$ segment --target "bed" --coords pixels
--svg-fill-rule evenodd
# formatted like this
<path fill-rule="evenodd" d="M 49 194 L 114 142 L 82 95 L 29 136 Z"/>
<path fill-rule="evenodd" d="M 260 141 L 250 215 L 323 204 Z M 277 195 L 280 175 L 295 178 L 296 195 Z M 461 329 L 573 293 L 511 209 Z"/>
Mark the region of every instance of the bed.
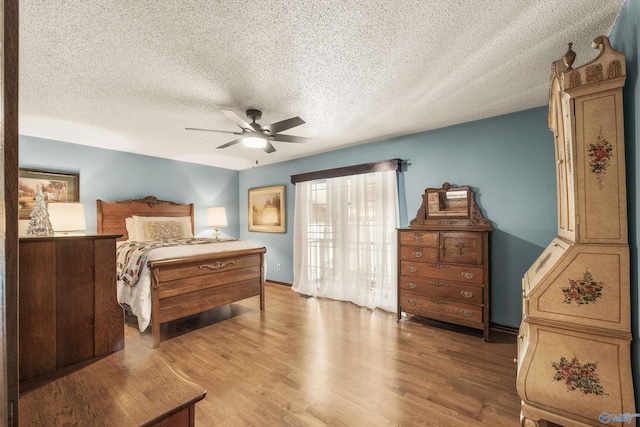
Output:
<path fill-rule="evenodd" d="M 150 324 L 154 349 L 160 346 L 160 324 L 258 295 L 260 299 L 260 310 L 264 310 L 264 257 L 266 249 L 248 241 L 223 239 L 219 242 L 202 242 L 189 248 L 171 247 L 154 248 L 150 250 L 135 284 L 130 287 L 118 280 L 118 302 L 129 306 L 138 319 L 139 328 L 143 332 Z M 149 196 L 143 199 L 133 199 L 111 202 L 97 200 L 97 233 L 102 234 L 119 234 L 118 247 L 132 243 L 128 233 L 135 234 L 135 228 L 131 227 L 133 218 L 142 223 L 158 224 L 154 219 L 162 219 L 175 225 L 176 221 L 189 221 L 191 236 L 193 232 L 194 204 L 179 204 Z"/>

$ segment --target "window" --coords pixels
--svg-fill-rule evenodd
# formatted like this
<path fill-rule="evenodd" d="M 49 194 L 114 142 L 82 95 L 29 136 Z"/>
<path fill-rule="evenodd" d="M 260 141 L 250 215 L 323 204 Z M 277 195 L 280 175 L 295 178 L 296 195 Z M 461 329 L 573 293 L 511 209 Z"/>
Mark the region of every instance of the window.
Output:
<path fill-rule="evenodd" d="M 398 225 L 398 203 L 396 170 L 383 171 L 301 182 L 296 183 L 296 196 L 294 226 L 294 290 L 307 295 L 327 297 L 350 302 L 373 309 L 377 307 L 393 312 L 397 310 L 396 262 L 396 229 Z"/>

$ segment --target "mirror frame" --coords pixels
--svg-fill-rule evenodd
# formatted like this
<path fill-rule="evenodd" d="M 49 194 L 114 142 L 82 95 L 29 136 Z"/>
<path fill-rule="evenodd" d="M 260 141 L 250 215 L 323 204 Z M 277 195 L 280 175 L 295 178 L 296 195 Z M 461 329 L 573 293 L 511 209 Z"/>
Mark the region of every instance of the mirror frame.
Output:
<path fill-rule="evenodd" d="M 422 203 L 415 218 L 410 221 L 409 228 L 445 228 L 450 229 L 454 227 L 466 228 L 470 227 L 486 229 L 492 229 L 490 222 L 484 217 L 475 203 L 474 197 L 474 193 L 470 186 L 454 186 L 445 181 L 441 188 L 427 188 L 422 196 Z M 448 213 L 435 213 L 433 210 L 433 196 L 430 204 L 430 195 L 454 192 L 461 191 L 466 192 L 466 210 L 453 210 Z"/>

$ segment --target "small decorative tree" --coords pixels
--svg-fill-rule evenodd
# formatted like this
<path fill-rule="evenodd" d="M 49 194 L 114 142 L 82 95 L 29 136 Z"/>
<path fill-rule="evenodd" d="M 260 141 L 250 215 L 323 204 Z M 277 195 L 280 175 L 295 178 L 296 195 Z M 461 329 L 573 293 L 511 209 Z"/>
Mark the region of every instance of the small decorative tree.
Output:
<path fill-rule="evenodd" d="M 34 203 L 34 207 L 30 215 L 30 222 L 26 232 L 27 235 L 32 236 L 48 236 L 55 235 L 50 221 L 46 203 L 41 184 L 37 184 L 37 192 Z"/>

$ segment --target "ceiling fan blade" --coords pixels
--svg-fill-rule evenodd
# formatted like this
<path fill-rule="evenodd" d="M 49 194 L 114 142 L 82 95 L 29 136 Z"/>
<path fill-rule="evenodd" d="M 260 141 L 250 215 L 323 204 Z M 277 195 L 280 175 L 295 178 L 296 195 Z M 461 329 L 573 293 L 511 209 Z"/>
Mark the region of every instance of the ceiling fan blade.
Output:
<path fill-rule="evenodd" d="M 300 143 L 304 143 L 312 141 L 313 138 L 303 137 L 290 135 L 276 134 L 273 138 L 274 141 L 283 142 Z"/>
<path fill-rule="evenodd" d="M 263 129 L 267 130 L 273 135 L 279 132 L 301 125 L 306 122 L 299 117 L 294 117 L 289 119 L 263 126 Z"/>
<path fill-rule="evenodd" d="M 230 120 L 243 129 L 253 130 L 254 129 L 252 125 L 243 119 L 234 112 L 230 110 L 226 110 L 222 109 L 223 114 Z"/>
<path fill-rule="evenodd" d="M 268 153 L 271 153 L 276 151 L 275 147 L 268 141 L 266 141 L 266 144 L 263 150 Z"/>
<path fill-rule="evenodd" d="M 184 129 L 186 130 L 205 131 L 220 133 L 226 133 L 231 134 L 240 135 L 243 133 L 239 132 L 227 131 L 210 129 L 198 128 L 190 128 L 188 127 Z"/>
<path fill-rule="evenodd" d="M 238 138 L 232 141 L 217 147 L 215 148 L 218 149 L 226 148 L 228 147 L 236 144 L 242 141 L 242 138 Z"/>

